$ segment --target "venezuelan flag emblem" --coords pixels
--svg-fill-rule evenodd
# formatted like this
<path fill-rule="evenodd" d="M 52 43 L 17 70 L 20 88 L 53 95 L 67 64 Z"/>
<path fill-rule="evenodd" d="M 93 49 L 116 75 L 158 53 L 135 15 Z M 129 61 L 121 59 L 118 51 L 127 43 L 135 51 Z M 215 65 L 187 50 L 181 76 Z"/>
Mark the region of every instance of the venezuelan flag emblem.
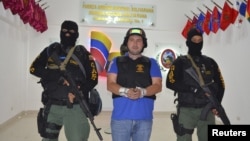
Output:
<path fill-rule="evenodd" d="M 95 60 L 98 72 L 99 73 L 103 72 L 105 70 L 108 60 L 109 52 L 112 44 L 110 40 L 104 33 L 96 31 L 92 31 L 91 34 L 91 39 L 90 46 L 91 44 L 90 51 Z"/>

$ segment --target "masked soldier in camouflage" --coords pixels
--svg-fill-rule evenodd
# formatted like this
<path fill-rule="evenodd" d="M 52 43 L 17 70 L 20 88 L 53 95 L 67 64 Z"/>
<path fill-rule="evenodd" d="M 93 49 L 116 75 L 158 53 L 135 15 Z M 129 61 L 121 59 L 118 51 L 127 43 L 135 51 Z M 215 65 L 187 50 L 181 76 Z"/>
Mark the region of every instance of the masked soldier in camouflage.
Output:
<path fill-rule="evenodd" d="M 78 26 L 75 22 L 66 20 L 61 24 L 60 39 L 61 39 L 60 43 L 53 43 L 44 49 L 33 62 L 30 67 L 30 73 L 40 78 L 41 78 L 41 82 L 44 89 L 42 101 L 44 105 L 44 110 L 41 111 L 40 115 L 43 115 L 38 119 L 39 131 L 40 135 L 43 137 L 42 141 L 58 141 L 58 137 L 61 129 L 64 126 L 65 135 L 68 141 L 87 141 L 89 136 L 90 131 L 90 127 L 89 123 L 85 114 L 80 107 L 79 102 L 75 97 L 75 94 L 71 90 L 68 81 L 64 77 L 64 71 L 60 68 L 62 67 L 61 63 L 67 59 L 67 55 L 74 46 L 73 54 L 68 61 L 64 66 L 66 70 L 70 73 L 78 88 L 83 94 L 86 101 L 90 90 L 96 86 L 98 82 L 98 75 L 95 63 L 90 53 L 86 50 L 84 46 L 80 45 L 76 46 L 76 42 L 79 35 L 78 30 Z M 81 64 L 83 67 L 85 72 L 80 68 Z M 74 54 L 77 57 L 73 58 Z"/>
<path fill-rule="evenodd" d="M 166 87 L 174 91 L 178 94 L 178 105 L 177 111 L 179 126 L 174 128 L 177 129 L 177 141 L 192 141 L 192 135 L 195 128 L 197 128 L 197 135 L 199 141 L 207 141 L 208 137 L 207 134 L 208 130 L 208 124 L 215 124 L 215 117 L 218 113 L 218 111 L 212 107 L 208 109 L 205 108 L 209 103 L 207 96 L 211 94 L 221 103 L 224 93 L 224 81 L 222 75 L 218 66 L 216 62 L 211 58 L 202 54 L 201 52 L 203 45 L 203 38 L 202 33 L 195 29 L 191 29 L 187 35 L 187 39 L 186 44 L 188 48 L 188 54 L 183 56 L 178 57 L 173 63 L 168 73 L 166 83 Z M 210 92 L 204 90 L 201 86 L 207 86 L 210 90 Z M 190 70 L 195 70 L 190 75 Z M 206 113 L 208 115 L 203 115 L 202 113 Z M 202 119 L 201 117 L 206 117 Z M 197 78 L 196 80 L 193 78 Z"/>

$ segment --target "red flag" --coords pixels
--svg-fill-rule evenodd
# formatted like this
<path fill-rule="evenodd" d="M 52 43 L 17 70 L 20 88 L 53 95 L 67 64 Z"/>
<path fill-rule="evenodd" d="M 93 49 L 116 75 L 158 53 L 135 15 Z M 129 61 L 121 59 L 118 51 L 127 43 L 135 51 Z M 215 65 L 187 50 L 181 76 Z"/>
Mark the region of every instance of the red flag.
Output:
<path fill-rule="evenodd" d="M 41 22 L 41 28 L 38 30 L 42 33 L 48 29 L 47 23 L 47 19 L 46 14 L 44 10 L 44 9 L 40 12 L 42 12 L 41 15 L 41 19 L 40 24 Z"/>
<path fill-rule="evenodd" d="M 40 31 L 42 28 L 42 22 L 41 24 L 42 20 L 42 10 L 40 6 L 36 9 L 39 9 L 37 11 L 36 24 L 35 23 L 34 28 L 38 31 Z"/>
<path fill-rule="evenodd" d="M 204 32 L 208 35 L 209 35 L 210 31 L 210 23 L 211 13 L 207 10 L 204 21 L 203 20 L 203 24 L 202 27 Z"/>
<path fill-rule="evenodd" d="M 217 33 L 218 29 L 219 31 L 220 25 L 221 14 L 216 6 L 215 6 L 212 13 L 210 21 L 211 25 L 210 23 L 210 30 L 215 33 Z"/>
<path fill-rule="evenodd" d="M 194 28 L 195 28 L 198 22 L 198 20 L 194 15 L 192 22 L 193 29 Z"/>
<path fill-rule="evenodd" d="M 193 26 L 191 21 L 188 19 L 184 28 L 182 31 L 182 35 L 186 38 L 187 38 L 187 34 L 188 32 L 192 27 Z"/>
<path fill-rule="evenodd" d="M 248 21 L 250 22 L 250 0 L 248 0 L 247 3 L 246 10 L 246 14 L 245 15 Z"/>
<path fill-rule="evenodd" d="M 32 17 L 34 12 L 34 8 L 33 7 L 35 4 L 34 0 L 24 0 L 24 10 L 20 12 L 19 13 L 20 18 L 22 19 L 24 24 L 28 23 Z"/>
<path fill-rule="evenodd" d="M 23 0 L 16 0 L 11 6 L 10 8 L 13 15 L 17 14 L 18 13 L 23 10 L 24 10 L 24 5 Z"/>
<path fill-rule="evenodd" d="M 3 5 L 4 9 L 7 9 L 11 7 L 15 2 L 15 0 L 2 0 Z"/>
<path fill-rule="evenodd" d="M 182 35 L 186 38 L 187 38 L 187 32 L 192 28 L 196 28 L 196 27 L 198 20 L 195 16 L 194 16 L 191 22 L 188 18 L 188 20 L 185 26 L 182 31 Z"/>
<path fill-rule="evenodd" d="M 237 0 L 235 0 L 233 4 L 233 5 L 231 13 L 232 17 L 231 15 L 232 19 L 231 23 L 234 24 L 238 16 L 239 12 L 238 13 L 239 7 L 238 3 L 239 5 L 239 1 Z"/>
<path fill-rule="evenodd" d="M 238 11 L 238 15 L 235 21 L 235 26 L 239 28 L 240 28 L 243 22 L 243 20 L 245 17 L 246 3 L 242 2 L 241 2 L 238 0 L 234 0 L 233 6 L 234 4 L 234 9 L 237 9 Z"/>
<path fill-rule="evenodd" d="M 231 8 L 226 1 L 224 4 L 224 6 L 222 10 L 221 18 L 220 23 L 220 28 L 224 31 L 226 30 L 231 23 L 232 21 L 231 13 L 232 9 Z"/>
<path fill-rule="evenodd" d="M 37 24 L 39 23 L 40 17 L 40 9 L 41 9 L 39 5 L 38 4 L 34 4 L 33 7 L 33 12 L 32 16 L 29 21 L 29 23 L 33 28 L 37 28 L 34 26 L 39 26 Z"/>
<path fill-rule="evenodd" d="M 29 23 L 37 32 L 41 32 L 41 33 L 47 30 L 48 29 L 47 24 L 47 20 L 46 15 L 44 9 L 43 10 L 39 4 L 36 4 L 33 6 L 34 10 L 33 16 L 29 22 Z"/>

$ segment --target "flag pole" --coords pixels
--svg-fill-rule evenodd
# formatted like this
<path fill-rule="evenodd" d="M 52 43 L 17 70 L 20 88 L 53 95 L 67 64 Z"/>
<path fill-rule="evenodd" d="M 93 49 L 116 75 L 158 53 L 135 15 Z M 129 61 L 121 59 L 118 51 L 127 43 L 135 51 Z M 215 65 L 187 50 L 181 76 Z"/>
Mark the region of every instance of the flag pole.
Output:
<path fill-rule="evenodd" d="M 188 16 L 185 14 L 185 15 L 188 19 L 188 20 L 192 21 L 192 19 Z"/>
<path fill-rule="evenodd" d="M 205 14 L 198 6 L 197 8 L 204 16 Z"/>
<path fill-rule="evenodd" d="M 195 14 L 191 9 L 192 14 L 193 13 L 196 18 L 198 18 L 197 14 Z"/>
<path fill-rule="evenodd" d="M 212 0 L 210 1 L 217 6 L 221 11 L 222 9 L 217 3 Z"/>
<path fill-rule="evenodd" d="M 49 6 L 45 6 L 47 7 L 43 8 L 43 10 L 47 10 L 45 9 L 49 8 Z"/>
<path fill-rule="evenodd" d="M 229 0 L 225 0 L 228 2 L 229 2 L 229 3 L 232 7 L 233 3 Z"/>
<path fill-rule="evenodd" d="M 209 7 L 204 4 L 202 5 L 209 10 L 209 12 L 213 13 L 212 12 L 212 11 Z"/>
<path fill-rule="evenodd" d="M 43 0 L 39 0 L 35 3 L 38 3 L 42 1 Z"/>
<path fill-rule="evenodd" d="M 47 4 L 47 2 L 44 3 L 40 5 L 41 7 Z"/>

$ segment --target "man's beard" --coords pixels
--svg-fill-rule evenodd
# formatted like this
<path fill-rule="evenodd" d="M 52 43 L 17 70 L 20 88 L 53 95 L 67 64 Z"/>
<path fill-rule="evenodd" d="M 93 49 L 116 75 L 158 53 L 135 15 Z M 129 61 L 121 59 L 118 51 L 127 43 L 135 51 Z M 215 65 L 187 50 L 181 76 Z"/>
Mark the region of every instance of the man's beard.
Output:
<path fill-rule="evenodd" d="M 132 55 L 140 55 L 141 53 L 141 51 L 134 51 L 128 50 L 128 52 Z"/>

